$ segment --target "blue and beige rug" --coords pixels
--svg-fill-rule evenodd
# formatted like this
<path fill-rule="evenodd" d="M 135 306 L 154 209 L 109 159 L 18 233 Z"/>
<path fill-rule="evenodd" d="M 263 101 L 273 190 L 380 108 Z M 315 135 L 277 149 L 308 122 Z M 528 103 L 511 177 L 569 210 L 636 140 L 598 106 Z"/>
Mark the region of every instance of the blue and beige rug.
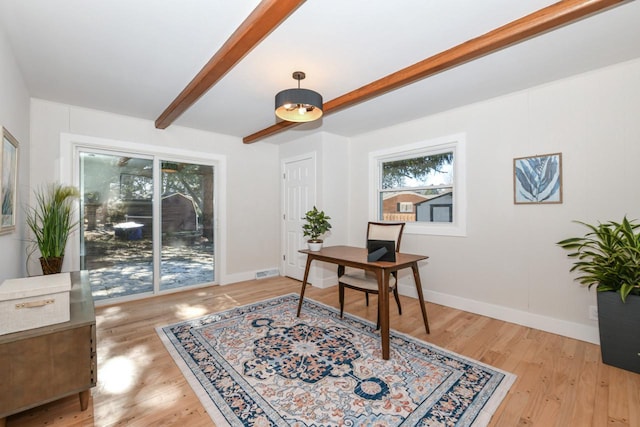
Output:
<path fill-rule="evenodd" d="M 485 426 L 515 379 L 513 375 L 431 345 L 406 335 L 391 331 L 391 359 L 386 361 L 381 359 L 380 338 L 374 324 L 347 314 L 341 320 L 336 309 L 306 298 L 300 318 L 296 317 L 298 295 L 291 294 L 159 328 L 157 332 L 217 426 L 414 426 Z"/>

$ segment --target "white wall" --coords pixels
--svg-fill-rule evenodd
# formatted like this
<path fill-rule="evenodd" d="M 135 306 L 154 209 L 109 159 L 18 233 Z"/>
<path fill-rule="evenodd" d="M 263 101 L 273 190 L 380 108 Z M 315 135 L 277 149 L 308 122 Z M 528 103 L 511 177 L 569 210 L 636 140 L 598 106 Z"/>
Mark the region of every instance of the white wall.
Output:
<path fill-rule="evenodd" d="M 319 132 L 279 146 L 279 155 L 281 160 L 314 152 L 316 156 L 316 206 L 330 216 L 331 230 L 323 238 L 326 245 L 343 245 L 347 243 L 348 235 L 348 172 L 349 168 L 348 151 L 349 139 L 324 132 Z M 328 287 L 336 284 L 337 277 L 335 265 L 320 263 L 313 263 L 310 271 L 309 282 L 318 287 Z"/>
<path fill-rule="evenodd" d="M 226 229 L 225 265 L 221 268 L 216 267 L 217 272 L 223 271 L 226 276 L 217 278 L 222 284 L 254 278 L 255 271 L 278 267 L 279 263 L 279 221 L 279 170 L 277 146 L 270 144 L 243 144 L 240 138 L 200 131 L 173 125 L 165 130 L 154 129 L 154 122 L 83 108 L 35 99 L 31 101 L 31 132 L 32 136 L 31 181 L 33 186 L 61 179 L 60 134 L 65 133 L 163 147 L 167 147 L 226 156 L 227 162 L 227 210 L 224 214 L 227 223 L 217 225 Z"/>
<path fill-rule="evenodd" d="M 3 29 L 0 26 L 0 126 L 4 127 L 19 141 L 19 168 L 16 218 L 17 226 L 13 233 L 0 236 L 0 284 L 4 279 L 22 277 L 26 274 L 25 266 L 26 254 L 24 216 L 23 204 L 29 193 L 29 150 L 30 146 L 29 135 L 29 95 Z"/>
<path fill-rule="evenodd" d="M 403 238 L 403 251 L 429 255 L 430 259 L 420 269 L 427 300 L 440 303 L 597 343 L 597 322 L 588 319 L 588 305 L 595 305 L 595 290 L 588 292 L 577 284 L 569 272 L 571 262 L 555 242 L 585 232 L 571 220 L 591 222 L 621 219 L 626 213 L 631 218 L 640 218 L 640 199 L 638 195 L 640 179 L 640 59 L 407 123 L 362 135 L 352 140 L 350 150 L 350 230 L 360 230 L 368 218 L 367 158 L 369 151 L 464 132 L 467 137 L 468 224 L 466 237 L 407 235 Z M 556 205 L 513 205 L 513 159 L 517 157 L 562 152 L 564 203 Z M 402 291 L 415 294 L 412 280 L 404 275 Z M 349 238 L 351 244 L 360 244 L 364 234 L 354 231 Z"/>

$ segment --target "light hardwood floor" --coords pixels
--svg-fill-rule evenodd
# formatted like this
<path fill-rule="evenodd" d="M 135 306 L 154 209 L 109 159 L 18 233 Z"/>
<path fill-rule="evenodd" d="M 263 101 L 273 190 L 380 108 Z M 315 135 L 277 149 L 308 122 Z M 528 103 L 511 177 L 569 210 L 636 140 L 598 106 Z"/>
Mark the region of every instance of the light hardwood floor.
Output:
<path fill-rule="evenodd" d="M 516 374 L 518 378 L 491 421 L 491 426 L 594 426 L 640 426 L 640 375 L 601 364 L 599 346 L 438 305 L 427 303 L 431 334 L 425 333 L 417 300 L 402 296 L 403 315 L 399 317 L 394 303 L 390 308 L 392 328 L 442 347 Z M 156 297 L 97 309 L 98 367 L 98 385 L 93 390 L 88 411 L 81 412 L 76 395 L 9 417 L 6 426 L 158 426 L 181 425 L 185 427 L 214 425 L 157 336 L 155 327 L 288 293 L 299 293 L 300 282 L 279 277 L 224 286 L 217 286 Z M 345 311 L 376 321 L 375 296 L 367 308 L 361 292 L 347 292 Z M 310 286 L 305 296 L 332 306 L 338 307 L 338 288 L 319 289 Z"/>

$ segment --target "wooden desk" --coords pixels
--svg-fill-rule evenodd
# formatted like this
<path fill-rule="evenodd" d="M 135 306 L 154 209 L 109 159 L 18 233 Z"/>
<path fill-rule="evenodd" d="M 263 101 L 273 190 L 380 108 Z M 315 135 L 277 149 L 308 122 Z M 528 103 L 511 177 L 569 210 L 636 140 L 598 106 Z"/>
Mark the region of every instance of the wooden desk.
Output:
<path fill-rule="evenodd" d="M 0 335 L 0 426 L 4 426 L 7 416 L 75 393 L 79 394 L 81 411 L 88 408 L 90 388 L 96 385 L 97 376 L 96 363 L 96 326 L 93 301 L 87 271 L 71 273 L 72 286 L 70 293 L 70 321 L 8 334 Z"/>
<path fill-rule="evenodd" d="M 314 260 L 336 264 L 340 266 L 353 267 L 376 273 L 379 288 L 378 305 L 380 321 L 382 351 L 383 359 L 388 360 L 390 356 L 389 347 L 389 277 L 392 272 L 408 268 L 412 269 L 417 292 L 425 325 L 426 332 L 429 333 L 427 316 L 417 262 L 428 258 L 429 256 L 397 253 L 395 262 L 367 262 L 367 249 L 347 246 L 332 246 L 323 248 L 319 251 L 302 250 L 298 251 L 307 255 L 307 259 L 297 313 L 299 318 L 301 310 L 311 264 Z"/>

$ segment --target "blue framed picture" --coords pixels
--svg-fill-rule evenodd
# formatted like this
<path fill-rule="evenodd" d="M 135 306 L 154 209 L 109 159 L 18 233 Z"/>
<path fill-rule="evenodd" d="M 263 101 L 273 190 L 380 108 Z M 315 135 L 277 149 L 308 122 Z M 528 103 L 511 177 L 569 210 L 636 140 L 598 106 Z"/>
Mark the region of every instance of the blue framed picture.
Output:
<path fill-rule="evenodd" d="M 562 153 L 549 154 L 518 158 L 514 159 L 514 204 L 523 204 L 562 203 Z"/>

